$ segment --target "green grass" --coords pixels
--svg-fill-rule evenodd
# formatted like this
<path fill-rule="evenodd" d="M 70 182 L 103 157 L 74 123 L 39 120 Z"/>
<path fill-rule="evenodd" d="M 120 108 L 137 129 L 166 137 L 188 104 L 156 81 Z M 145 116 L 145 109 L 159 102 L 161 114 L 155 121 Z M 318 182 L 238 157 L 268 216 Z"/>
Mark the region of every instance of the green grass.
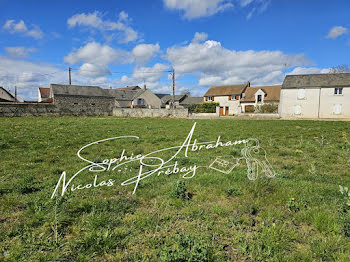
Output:
<path fill-rule="evenodd" d="M 192 179 L 183 179 L 178 174 L 154 176 L 141 181 L 135 195 L 131 194 L 135 186 L 120 186 L 121 182 L 137 174 L 138 166 L 135 162 L 120 172 L 104 172 L 98 175 L 99 180 L 115 179 L 114 186 L 85 189 L 67 193 L 62 197 L 50 199 L 61 173 L 66 170 L 68 178 L 87 165 L 75 155 L 81 147 L 97 140 L 124 135 L 140 136 L 140 140 L 133 139 L 107 142 L 90 148 L 83 152 L 84 157 L 97 161 L 119 155 L 124 147 L 128 153 L 144 154 L 160 149 L 182 144 L 195 121 L 187 119 L 143 119 L 107 117 L 101 118 L 65 117 L 61 118 L 0 118 L 0 261 L 230 261 L 350 261 L 350 212 L 343 195 L 339 191 L 338 185 L 350 186 L 350 146 L 347 139 L 350 134 L 350 122 L 304 121 L 198 120 L 193 139 L 200 141 L 215 141 L 220 134 L 222 141 L 237 140 L 252 137 L 259 139 L 262 147 L 266 150 L 268 159 L 278 175 L 272 179 L 261 176 L 255 181 L 248 180 L 246 167 L 243 162 L 229 175 L 206 168 L 200 168 Z M 241 146 L 190 153 L 187 159 L 182 153 L 176 158 L 180 166 L 207 165 L 218 155 L 238 156 Z M 75 184 L 92 183 L 94 175 L 85 174 L 76 178 Z M 169 152 L 161 156 L 167 158 Z"/>

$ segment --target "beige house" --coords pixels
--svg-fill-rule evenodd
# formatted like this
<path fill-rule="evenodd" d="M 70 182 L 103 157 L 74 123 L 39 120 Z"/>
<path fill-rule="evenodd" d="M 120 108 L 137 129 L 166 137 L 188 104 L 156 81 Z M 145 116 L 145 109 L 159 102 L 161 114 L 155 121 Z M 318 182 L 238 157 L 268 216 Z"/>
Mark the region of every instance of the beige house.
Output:
<path fill-rule="evenodd" d="M 240 101 L 243 97 L 243 94 L 248 87 L 250 87 L 250 83 L 249 80 L 246 84 L 238 85 L 213 86 L 209 88 L 209 89 L 204 95 L 204 102 L 215 102 L 219 103 L 220 107 L 220 115 L 224 115 L 241 114 L 241 106 Z"/>
<path fill-rule="evenodd" d="M 282 118 L 303 118 L 307 119 L 330 118 L 350 118 L 350 73 L 340 73 L 338 74 L 322 74 L 300 75 L 288 75 L 284 80 L 281 91 L 281 99 L 279 109 L 279 113 Z"/>
<path fill-rule="evenodd" d="M 258 111 L 260 106 L 264 105 L 265 104 L 269 104 L 276 105 L 276 111 L 280 100 L 280 94 L 282 86 L 280 85 L 277 85 L 273 86 L 267 86 L 249 87 L 246 89 L 240 102 L 241 103 L 241 107 L 242 113 L 252 111 L 247 109 L 251 109 L 254 111 Z"/>

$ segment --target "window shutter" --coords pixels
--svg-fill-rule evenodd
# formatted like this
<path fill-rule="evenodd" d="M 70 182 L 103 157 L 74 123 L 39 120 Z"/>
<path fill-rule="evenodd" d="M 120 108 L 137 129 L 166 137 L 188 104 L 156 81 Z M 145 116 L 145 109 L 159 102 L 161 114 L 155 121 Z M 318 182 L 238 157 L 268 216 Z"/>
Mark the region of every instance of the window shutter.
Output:
<path fill-rule="evenodd" d="M 334 104 L 333 107 L 333 114 L 334 114 L 338 115 L 342 113 L 342 105 L 340 104 Z"/>
<path fill-rule="evenodd" d="M 295 105 L 294 108 L 294 114 L 296 115 L 300 115 L 301 113 L 301 106 L 299 105 Z"/>
<path fill-rule="evenodd" d="M 298 91 L 297 98 L 300 99 L 305 99 L 305 89 L 303 88 L 302 88 L 298 89 Z"/>
<path fill-rule="evenodd" d="M 235 100 L 239 100 L 239 96 L 238 95 L 235 97 L 237 99 Z"/>
<path fill-rule="evenodd" d="M 208 97 L 205 97 L 205 101 L 208 101 Z"/>
<path fill-rule="evenodd" d="M 228 100 L 231 100 L 232 98 L 232 96 L 228 96 Z"/>
<path fill-rule="evenodd" d="M 214 101 L 214 95 L 212 98 L 212 101 Z"/>

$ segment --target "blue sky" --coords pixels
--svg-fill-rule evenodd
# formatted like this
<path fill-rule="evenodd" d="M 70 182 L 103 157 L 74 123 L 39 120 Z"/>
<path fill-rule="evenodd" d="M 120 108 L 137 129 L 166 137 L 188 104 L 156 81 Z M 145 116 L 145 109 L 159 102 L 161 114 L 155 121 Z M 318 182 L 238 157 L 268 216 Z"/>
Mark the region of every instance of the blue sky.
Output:
<path fill-rule="evenodd" d="M 349 63 L 350 53 L 349 14 L 350 2 L 345 0 L 294 0 L 175 0 L 55 1 L 17 1 L 0 0 L 0 85 L 12 90 L 16 85 L 20 95 L 26 99 L 36 100 L 38 86 L 47 86 L 51 83 L 68 83 L 68 67 L 73 67 L 72 84 L 80 84 L 119 87 L 144 83 L 155 92 L 168 93 L 172 90 L 168 71 L 175 67 L 176 75 L 176 88 L 178 93 L 189 90 L 194 95 L 202 95 L 210 85 L 237 84 L 249 81 L 254 85 L 282 84 L 285 74 L 326 73 L 330 67 Z"/>

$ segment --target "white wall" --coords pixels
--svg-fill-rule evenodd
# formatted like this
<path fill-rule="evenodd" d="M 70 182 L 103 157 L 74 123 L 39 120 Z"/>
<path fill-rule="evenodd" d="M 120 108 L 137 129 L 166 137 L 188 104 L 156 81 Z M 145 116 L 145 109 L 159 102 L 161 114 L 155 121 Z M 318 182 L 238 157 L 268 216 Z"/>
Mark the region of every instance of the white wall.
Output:
<path fill-rule="evenodd" d="M 305 88 L 305 99 L 298 99 L 298 89 L 292 89 L 281 89 L 280 101 L 279 108 L 279 113 L 282 118 L 318 118 L 318 112 L 319 96 L 320 88 Z M 295 114 L 295 107 L 300 105 L 301 111 L 300 115 Z"/>
<path fill-rule="evenodd" d="M 282 118 L 346 118 L 350 118 L 350 87 L 343 87 L 343 95 L 334 95 L 334 88 L 305 88 L 305 99 L 298 99 L 298 89 L 281 89 L 281 98 L 279 108 L 279 113 Z M 334 105 L 340 104 L 342 109 L 341 114 L 333 114 Z M 295 111 L 295 106 L 300 104 L 301 110 L 301 114 L 296 116 Z"/>
<path fill-rule="evenodd" d="M 350 118 L 350 87 L 344 87 L 343 90 L 342 95 L 334 95 L 334 88 L 322 88 L 321 95 L 321 103 L 320 118 Z M 341 114 L 334 114 L 333 112 L 333 108 L 335 104 L 340 104 L 342 109 L 342 110 Z"/>

